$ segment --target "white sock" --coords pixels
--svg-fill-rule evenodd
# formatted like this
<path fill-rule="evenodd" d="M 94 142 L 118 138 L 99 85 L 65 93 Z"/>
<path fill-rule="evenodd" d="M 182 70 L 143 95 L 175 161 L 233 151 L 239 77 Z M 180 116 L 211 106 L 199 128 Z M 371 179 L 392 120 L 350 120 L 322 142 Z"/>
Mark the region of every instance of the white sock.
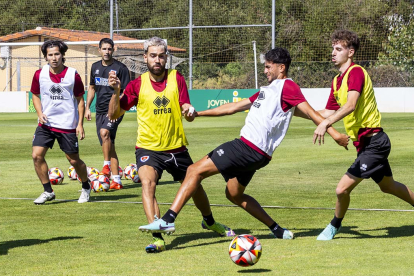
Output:
<path fill-rule="evenodd" d="M 102 166 L 108 165 L 110 168 L 111 162 L 112 161 L 104 161 L 104 165 Z"/>
<path fill-rule="evenodd" d="M 111 177 L 116 183 L 121 184 L 121 179 L 120 175 L 112 175 Z"/>

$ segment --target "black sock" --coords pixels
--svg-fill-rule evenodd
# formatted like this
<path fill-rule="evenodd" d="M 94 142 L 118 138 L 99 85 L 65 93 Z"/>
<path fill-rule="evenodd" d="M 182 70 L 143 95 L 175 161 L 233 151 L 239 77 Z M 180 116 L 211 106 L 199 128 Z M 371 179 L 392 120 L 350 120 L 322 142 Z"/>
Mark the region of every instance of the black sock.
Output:
<path fill-rule="evenodd" d="M 90 181 L 85 181 L 87 182 L 82 182 L 82 188 L 88 190 L 91 188 L 89 182 Z"/>
<path fill-rule="evenodd" d="M 162 233 L 152 233 L 152 236 L 155 238 L 159 238 L 163 240 L 164 240 L 161 234 Z"/>
<path fill-rule="evenodd" d="M 168 223 L 174 223 L 175 219 L 176 219 L 177 213 L 176 213 L 170 209 L 164 214 L 165 215 L 161 218 Z"/>
<path fill-rule="evenodd" d="M 212 212 L 211 214 L 207 216 L 203 216 L 203 220 L 205 221 L 208 226 L 212 226 L 215 222 L 214 218 L 213 217 Z"/>
<path fill-rule="evenodd" d="M 283 238 L 284 229 L 281 227 L 275 222 L 276 223 L 274 223 L 269 227 L 270 229 L 277 238 Z"/>
<path fill-rule="evenodd" d="M 339 228 L 341 225 L 341 221 L 342 223 L 343 218 L 337 218 L 335 215 L 331 222 L 331 225 L 335 227 L 335 228 Z"/>
<path fill-rule="evenodd" d="M 54 192 L 53 191 L 52 186 L 51 188 L 51 184 L 49 181 L 48 183 L 42 184 L 44 188 L 44 191 L 50 193 Z"/>

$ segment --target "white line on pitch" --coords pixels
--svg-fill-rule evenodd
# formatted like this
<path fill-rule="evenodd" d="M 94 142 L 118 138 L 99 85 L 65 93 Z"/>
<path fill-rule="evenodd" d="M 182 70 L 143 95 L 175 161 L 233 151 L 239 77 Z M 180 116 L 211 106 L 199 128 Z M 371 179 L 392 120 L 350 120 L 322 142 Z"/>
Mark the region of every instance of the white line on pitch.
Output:
<path fill-rule="evenodd" d="M 280 206 L 273 206 L 265 205 L 261 208 L 278 209 L 298 209 L 321 210 L 335 210 L 335 208 L 323 207 L 302 207 Z M 392 209 L 358 208 L 350 208 L 347 210 L 362 211 L 377 211 L 400 212 L 414 212 L 414 209 L 410 210 Z M 142 202 L 118 201 L 95 200 L 89 202 L 92 203 L 105 203 L 128 204 L 142 204 Z M 0 197 L 0 199 L 7 200 L 29 200 L 33 201 L 33 198 L 8 198 Z M 215 204 L 210 204 L 210 206 L 219 207 L 238 207 L 237 205 Z M 55 201 L 66 202 L 76 202 L 77 199 L 70 200 L 66 199 L 55 199 Z M 157 203 L 160 205 L 172 205 L 172 203 Z M 185 205 L 194 206 L 196 204 L 188 203 Z"/>

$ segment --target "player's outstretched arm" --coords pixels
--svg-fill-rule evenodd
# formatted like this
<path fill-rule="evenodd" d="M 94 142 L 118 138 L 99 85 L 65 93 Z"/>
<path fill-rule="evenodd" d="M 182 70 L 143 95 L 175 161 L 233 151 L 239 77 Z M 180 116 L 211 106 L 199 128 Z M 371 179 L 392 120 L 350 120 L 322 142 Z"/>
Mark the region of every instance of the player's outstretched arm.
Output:
<path fill-rule="evenodd" d="M 315 124 L 315 125 L 319 125 L 324 119 L 320 113 L 316 111 L 315 111 L 306 101 L 301 103 L 296 107 L 294 115 L 303 118 L 312 120 Z M 347 146 L 349 141 L 349 136 L 345 134 L 340 133 L 335 129 L 331 126 L 327 129 L 328 134 L 335 140 L 337 144 L 344 147 L 348 150 Z M 322 136 L 319 140 L 319 144 L 324 143 L 324 136 Z M 316 140 L 314 135 L 314 137 L 314 144 Z"/>
<path fill-rule="evenodd" d="M 110 120 L 115 120 L 120 117 L 125 113 L 125 110 L 121 109 L 120 106 L 120 89 L 121 91 L 120 81 L 115 72 L 111 71 L 109 74 L 108 83 L 114 90 L 114 92 L 110 101 L 108 108 L 108 116 Z"/>
<path fill-rule="evenodd" d="M 220 106 L 213 109 L 209 109 L 207 110 L 196 112 L 195 117 L 201 116 L 218 116 L 231 115 L 235 113 L 247 110 L 252 106 L 252 104 L 248 98 L 246 99 L 241 100 L 243 101 L 228 103 Z"/>
<path fill-rule="evenodd" d="M 357 102 L 359 98 L 360 94 L 358 91 L 352 90 L 347 93 L 349 94 L 348 95 L 347 102 L 341 107 L 329 116 L 327 117 L 319 124 L 314 133 L 314 142 L 317 139 L 321 140 L 320 139 L 324 134 L 330 126 L 331 126 L 336 122 L 342 119 L 354 111 L 356 107 Z"/>

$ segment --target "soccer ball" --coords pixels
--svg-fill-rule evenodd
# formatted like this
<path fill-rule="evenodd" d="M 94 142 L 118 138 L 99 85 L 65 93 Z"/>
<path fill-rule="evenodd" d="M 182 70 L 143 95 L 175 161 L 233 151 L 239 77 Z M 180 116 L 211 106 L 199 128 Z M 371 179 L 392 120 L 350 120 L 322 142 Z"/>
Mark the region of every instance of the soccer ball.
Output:
<path fill-rule="evenodd" d="M 52 167 L 54 168 L 50 168 L 48 172 L 50 183 L 54 185 L 57 185 L 62 183 L 64 179 L 64 176 L 63 171 L 56 167 Z"/>
<path fill-rule="evenodd" d="M 98 177 L 92 180 L 90 184 L 93 191 L 96 192 L 108 191 L 110 187 L 110 182 L 109 178 L 104 175 L 98 175 Z"/>
<path fill-rule="evenodd" d="M 120 177 L 121 178 L 122 178 L 124 173 L 123 169 L 119 166 L 118 167 L 118 173 Z M 112 177 L 112 173 L 111 171 L 111 175 Z"/>
<path fill-rule="evenodd" d="M 73 166 L 69 167 L 69 168 L 67 172 L 67 176 L 68 174 L 69 179 L 74 180 L 75 180 L 79 177 L 78 176 Z"/>
<path fill-rule="evenodd" d="M 246 234 L 242 234 L 244 235 L 239 235 L 234 238 L 231 242 L 229 248 L 229 255 L 232 261 L 236 264 L 240 266 L 244 266 L 245 267 L 254 265 L 258 262 L 262 253 L 262 247 L 260 241 L 256 237 Z"/>
<path fill-rule="evenodd" d="M 136 165 L 131 163 L 132 164 L 127 165 L 124 170 L 124 175 L 126 179 L 133 180 L 133 178 L 136 174 L 137 175 Z M 135 170 L 135 175 L 134 173 Z"/>
<path fill-rule="evenodd" d="M 96 177 L 97 179 L 99 175 L 99 171 L 96 168 L 92 167 L 87 167 L 87 171 L 88 179 L 91 181 L 95 179 Z"/>

